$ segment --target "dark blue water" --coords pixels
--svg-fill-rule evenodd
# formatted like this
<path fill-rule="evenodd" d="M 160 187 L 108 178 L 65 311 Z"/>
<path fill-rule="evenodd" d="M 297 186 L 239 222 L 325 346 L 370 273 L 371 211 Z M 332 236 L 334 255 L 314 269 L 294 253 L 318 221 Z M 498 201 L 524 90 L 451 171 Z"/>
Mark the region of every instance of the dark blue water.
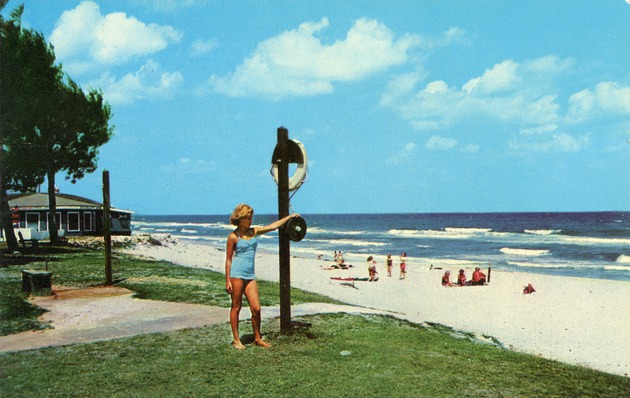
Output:
<path fill-rule="evenodd" d="M 376 256 L 378 261 L 382 261 L 387 253 L 396 257 L 404 250 L 410 259 L 410 266 L 462 267 L 487 266 L 491 264 L 494 269 L 603 279 L 630 280 L 630 212 L 592 212 L 588 213 L 521 213 L 375 214 L 303 215 L 308 225 L 308 232 L 303 241 L 291 244 L 292 255 L 315 259 L 319 255 L 329 260 L 335 250 L 342 250 L 347 261 L 363 264 L 368 255 Z M 186 216 L 135 216 L 133 223 L 134 233 L 164 233 L 201 244 L 224 247 L 227 235 L 233 228 L 228 221 L 229 215 L 211 216 L 190 215 Z M 265 236 L 261 249 L 269 251 L 277 251 L 277 232 Z M 261 225 L 275 221 L 275 216 L 256 215 L 254 225 Z"/>

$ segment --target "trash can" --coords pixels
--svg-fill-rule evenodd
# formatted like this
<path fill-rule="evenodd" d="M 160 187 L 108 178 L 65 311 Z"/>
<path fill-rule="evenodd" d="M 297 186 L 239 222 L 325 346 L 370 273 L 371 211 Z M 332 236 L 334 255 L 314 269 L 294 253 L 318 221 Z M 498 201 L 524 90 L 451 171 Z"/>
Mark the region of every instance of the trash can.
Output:
<path fill-rule="evenodd" d="M 48 296 L 52 295 L 52 272 L 32 270 L 22 270 L 22 290 L 33 296 Z"/>

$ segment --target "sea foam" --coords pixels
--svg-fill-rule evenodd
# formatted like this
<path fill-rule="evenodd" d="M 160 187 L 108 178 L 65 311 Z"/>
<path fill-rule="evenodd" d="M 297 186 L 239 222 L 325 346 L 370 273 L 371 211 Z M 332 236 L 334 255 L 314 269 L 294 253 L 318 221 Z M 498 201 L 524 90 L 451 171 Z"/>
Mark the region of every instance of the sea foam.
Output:
<path fill-rule="evenodd" d="M 547 255 L 549 252 L 549 250 L 544 250 L 524 249 L 520 249 L 510 248 L 504 247 L 506 248 L 501 248 L 500 251 L 505 254 L 523 256 L 538 256 Z"/>

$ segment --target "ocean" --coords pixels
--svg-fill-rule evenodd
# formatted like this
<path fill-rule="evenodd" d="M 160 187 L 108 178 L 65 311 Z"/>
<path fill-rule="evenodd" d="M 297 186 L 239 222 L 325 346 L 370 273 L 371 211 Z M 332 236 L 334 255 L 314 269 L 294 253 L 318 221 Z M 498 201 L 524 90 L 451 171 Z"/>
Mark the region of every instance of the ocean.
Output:
<path fill-rule="evenodd" d="M 586 212 L 582 213 L 517 213 L 373 214 L 303 215 L 308 227 L 307 235 L 301 242 L 291 242 L 291 255 L 331 261 L 334 251 L 342 251 L 348 263 L 363 266 L 368 255 L 373 255 L 382 266 L 388 253 L 396 260 L 402 251 L 407 253 L 409 266 L 431 266 L 456 271 L 460 268 L 470 269 L 477 266 L 487 269 L 490 264 L 493 270 L 630 281 L 630 212 Z M 229 223 L 229 215 L 138 216 L 132 220 L 133 234 L 168 234 L 184 241 L 224 248 L 227 236 L 233 228 Z M 274 232 L 263 236 L 259 250 L 278 252 L 278 233 Z M 276 220 L 274 215 L 255 215 L 254 225 L 263 225 Z"/>

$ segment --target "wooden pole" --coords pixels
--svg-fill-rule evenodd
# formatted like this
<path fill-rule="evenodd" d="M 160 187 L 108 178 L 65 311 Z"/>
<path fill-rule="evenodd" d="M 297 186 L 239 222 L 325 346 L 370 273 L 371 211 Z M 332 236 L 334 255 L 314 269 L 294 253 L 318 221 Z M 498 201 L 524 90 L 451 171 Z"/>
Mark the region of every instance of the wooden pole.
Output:
<path fill-rule="evenodd" d="M 106 280 L 105 284 L 109 286 L 113 285 L 112 268 L 111 232 L 110 209 L 110 196 L 109 175 L 109 171 L 105 170 L 103 172 L 103 227 L 105 251 L 105 274 Z"/>
<path fill-rule="evenodd" d="M 290 266 L 290 240 L 282 227 L 279 231 L 279 271 L 280 293 L 280 318 L 281 334 L 285 335 L 292 334 L 291 317 L 290 284 L 291 286 Z M 278 166 L 278 219 L 281 219 L 289 215 L 289 165 L 287 152 L 288 130 L 284 127 L 277 128 L 277 139 L 278 159 L 276 159 Z"/>

